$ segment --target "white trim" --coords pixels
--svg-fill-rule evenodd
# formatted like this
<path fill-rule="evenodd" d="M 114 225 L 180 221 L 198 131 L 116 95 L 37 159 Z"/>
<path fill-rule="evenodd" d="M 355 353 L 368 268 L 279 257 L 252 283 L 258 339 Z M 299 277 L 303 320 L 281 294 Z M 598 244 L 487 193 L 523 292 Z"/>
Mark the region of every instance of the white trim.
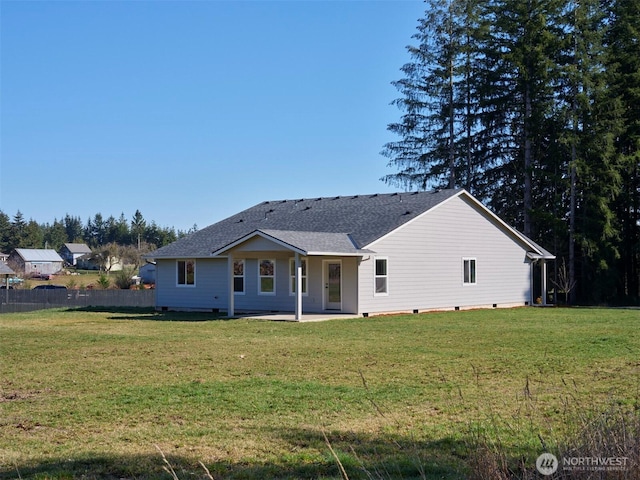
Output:
<path fill-rule="evenodd" d="M 233 258 L 232 268 L 233 267 L 231 288 L 235 296 L 236 295 L 246 295 L 246 258 Z M 243 290 L 236 292 L 235 289 L 235 278 L 243 278 Z M 235 274 L 235 262 L 241 262 L 243 266 L 243 272 L 242 276 Z"/>
<path fill-rule="evenodd" d="M 477 257 L 462 257 L 462 285 L 465 287 L 470 286 L 474 286 L 478 284 Z M 469 271 L 469 282 L 466 282 L 465 279 L 466 272 L 465 265 L 466 262 L 473 262 L 474 267 L 473 270 L 474 270 L 473 281 L 471 281 L 471 268 Z"/>
<path fill-rule="evenodd" d="M 363 246 L 363 250 L 369 249 L 379 242 L 382 241 L 391 235 L 395 233 L 417 221 L 427 214 L 438 208 L 447 202 L 452 198 L 458 197 L 461 193 L 466 191 L 462 190 L 456 194 L 451 196 L 435 205 L 429 209 L 425 211 L 413 218 L 403 223 L 393 230 L 378 238 L 368 244 Z"/>
<path fill-rule="evenodd" d="M 460 189 L 462 190 L 440 202 L 424 212 L 399 226 L 381 237 L 368 244 L 363 246 L 363 249 L 369 249 L 382 240 L 404 228 L 436 209 L 444 205 L 453 199 L 463 196 L 468 199 L 482 211 L 494 220 L 508 232 L 515 237 L 527 247 L 542 257 L 550 260 L 556 258 L 553 255 L 549 256 L 542 251 L 540 246 L 536 245 L 533 241 L 510 226 L 464 189 Z"/>
<path fill-rule="evenodd" d="M 234 258 L 231 252 L 227 257 L 227 279 L 229 287 L 227 292 L 228 300 L 228 310 L 227 317 L 233 317 L 235 313 L 235 296 L 233 290 L 233 279 L 234 277 L 233 272 L 233 268 Z"/>
<path fill-rule="evenodd" d="M 258 277 L 258 283 L 257 287 L 258 291 L 258 295 L 271 296 L 276 296 L 276 265 L 277 263 L 275 259 L 271 258 L 259 258 L 258 261 L 257 275 Z M 264 276 L 260 274 L 260 266 L 262 261 L 270 261 L 273 265 L 273 276 Z M 261 289 L 262 286 L 261 281 L 262 277 L 267 278 L 273 278 L 273 292 L 263 292 Z"/>
<path fill-rule="evenodd" d="M 212 252 L 211 256 L 215 257 L 224 256 L 222 254 L 245 242 L 250 240 L 256 237 L 260 237 L 303 256 L 347 256 L 360 257 L 374 252 L 361 249 L 356 251 L 341 252 L 339 251 L 306 251 L 289 243 L 283 241 L 269 234 L 257 229 L 239 238 L 227 245 Z M 304 230 L 299 230 L 300 232 L 304 232 Z M 347 233 L 343 233 L 343 235 L 348 235 Z M 311 233 L 319 233 L 317 232 L 308 232 Z"/>
<path fill-rule="evenodd" d="M 302 314 L 302 261 L 299 254 L 295 253 L 293 260 L 294 265 L 294 270 L 295 294 L 295 319 L 300 321 Z"/>
<path fill-rule="evenodd" d="M 288 288 L 290 296 L 295 296 L 295 292 L 291 289 L 292 285 L 291 280 L 293 279 L 294 282 L 296 282 L 296 276 L 295 257 L 289 258 L 288 271 Z M 303 262 L 306 264 L 306 275 L 301 274 L 300 279 L 306 279 L 306 291 L 301 291 L 301 296 L 308 296 L 308 289 L 309 263 L 307 257 L 299 256 L 301 266 Z M 292 276 L 291 272 L 293 266 L 294 273 Z"/>
<path fill-rule="evenodd" d="M 333 252 L 311 251 L 307 252 L 305 256 L 331 256 L 354 257 L 362 257 L 366 255 L 369 255 L 376 252 L 366 250 L 360 250 L 354 253 L 337 252 Z"/>
<path fill-rule="evenodd" d="M 375 297 L 388 296 L 389 294 L 389 261 L 387 256 L 373 256 L 373 275 L 374 279 L 373 286 L 373 293 Z M 386 274 L 384 275 L 377 275 L 376 270 L 377 266 L 376 264 L 377 260 L 385 260 Z M 376 280 L 379 278 L 385 278 L 386 282 L 384 292 L 377 292 Z"/>
<path fill-rule="evenodd" d="M 342 259 L 323 259 L 322 264 L 322 286 L 323 290 L 322 297 L 322 306 L 323 310 L 342 311 L 343 297 L 343 286 L 342 263 Z M 340 307 L 337 309 L 327 307 L 328 299 L 327 284 L 328 286 L 327 269 L 327 263 L 338 263 L 340 266 Z"/>
<path fill-rule="evenodd" d="M 175 259 L 175 282 L 177 288 L 196 288 L 196 274 L 197 272 L 196 259 L 192 258 L 187 258 L 183 259 Z M 190 260 L 193 264 L 193 283 L 191 284 L 187 283 L 187 279 L 186 266 Z M 185 267 L 184 265 L 185 271 L 185 283 L 179 283 L 179 263 L 184 261 Z"/>
<path fill-rule="evenodd" d="M 257 236 L 261 237 L 274 243 L 281 246 L 298 253 L 302 255 L 306 255 L 308 253 L 292 245 L 282 241 L 259 230 L 255 230 L 241 237 L 229 244 L 219 249 L 212 252 L 210 256 L 218 256 L 223 253 Z"/>

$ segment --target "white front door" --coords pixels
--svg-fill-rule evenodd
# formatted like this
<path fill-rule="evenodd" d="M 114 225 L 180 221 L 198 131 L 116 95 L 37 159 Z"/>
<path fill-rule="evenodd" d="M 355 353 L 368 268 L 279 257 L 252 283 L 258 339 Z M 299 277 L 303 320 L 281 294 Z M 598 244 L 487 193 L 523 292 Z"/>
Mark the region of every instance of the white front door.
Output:
<path fill-rule="evenodd" d="M 323 262 L 324 266 L 324 310 L 341 310 L 342 306 L 341 289 L 341 260 L 328 260 Z"/>

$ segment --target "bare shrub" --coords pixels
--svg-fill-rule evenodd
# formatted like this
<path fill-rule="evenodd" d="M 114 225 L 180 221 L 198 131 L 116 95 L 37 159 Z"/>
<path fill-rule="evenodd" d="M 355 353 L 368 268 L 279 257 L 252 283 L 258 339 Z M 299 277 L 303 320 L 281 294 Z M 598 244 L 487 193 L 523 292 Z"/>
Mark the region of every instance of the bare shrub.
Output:
<path fill-rule="evenodd" d="M 558 468 L 551 478 L 561 480 L 640 480 L 640 416 L 635 408 L 614 404 L 604 411 L 596 412 L 573 407 L 570 417 L 566 420 L 574 425 L 575 432 L 568 437 L 554 442 L 555 446 L 541 438 L 541 453 L 548 452 L 557 456 Z M 470 453 L 469 457 L 470 479 L 475 480 L 496 479 L 501 480 L 514 479 L 529 480 L 541 477 L 535 465 L 525 465 L 521 461 L 516 469 L 510 469 L 507 453 L 501 445 L 490 442 L 486 436 L 476 436 L 469 444 Z"/>
<path fill-rule="evenodd" d="M 129 289 L 133 283 L 132 278 L 135 272 L 134 268 L 127 266 L 122 268 L 122 270 L 115 272 L 114 277 L 114 284 L 117 288 L 122 289 Z"/>

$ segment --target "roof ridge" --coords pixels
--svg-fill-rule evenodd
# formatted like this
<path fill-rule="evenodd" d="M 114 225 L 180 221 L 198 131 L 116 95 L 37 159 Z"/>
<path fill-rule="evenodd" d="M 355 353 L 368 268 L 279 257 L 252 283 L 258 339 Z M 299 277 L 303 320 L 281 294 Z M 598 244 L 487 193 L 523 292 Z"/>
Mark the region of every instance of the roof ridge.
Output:
<path fill-rule="evenodd" d="M 373 198 L 387 196 L 387 197 L 394 196 L 408 195 L 425 194 L 435 194 L 450 191 L 457 191 L 464 190 L 461 188 L 444 188 L 440 189 L 407 191 L 398 191 L 394 192 L 359 194 L 337 195 L 321 197 L 310 197 L 298 198 L 276 199 L 263 201 L 256 204 L 251 208 L 261 205 L 266 205 L 288 203 L 290 202 L 297 203 L 309 201 L 334 200 L 340 199 Z"/>

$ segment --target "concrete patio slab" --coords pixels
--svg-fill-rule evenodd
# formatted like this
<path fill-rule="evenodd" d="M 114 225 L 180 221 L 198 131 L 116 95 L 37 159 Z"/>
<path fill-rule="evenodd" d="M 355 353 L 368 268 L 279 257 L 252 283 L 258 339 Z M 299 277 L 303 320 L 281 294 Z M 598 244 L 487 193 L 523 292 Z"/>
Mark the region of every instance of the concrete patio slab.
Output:
<path fill-rule="evenodd" d="M 270 321 L 278 321 L 297 322 L 301 323 L 308 322 L 315 322 L 331 320 L 357 318 L 361 318 L 362 315 L 342 313 L 316 313 L 302 314 L 301 319 L 296 321 L 295 314 L 291 312 L 256 312 L 254 313 L 248 313 L 238 314 L 233 318 L 240 318 L 261 320 Z"/>

